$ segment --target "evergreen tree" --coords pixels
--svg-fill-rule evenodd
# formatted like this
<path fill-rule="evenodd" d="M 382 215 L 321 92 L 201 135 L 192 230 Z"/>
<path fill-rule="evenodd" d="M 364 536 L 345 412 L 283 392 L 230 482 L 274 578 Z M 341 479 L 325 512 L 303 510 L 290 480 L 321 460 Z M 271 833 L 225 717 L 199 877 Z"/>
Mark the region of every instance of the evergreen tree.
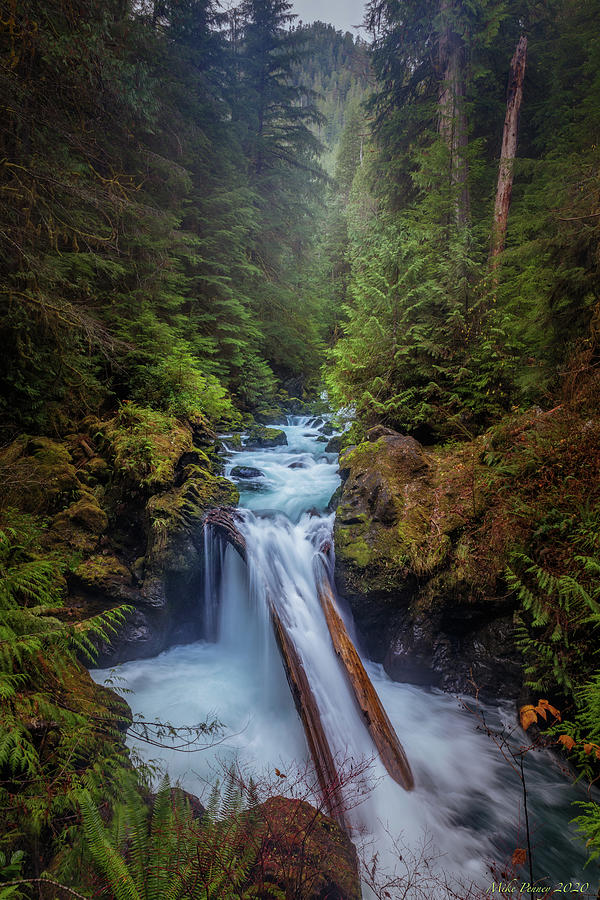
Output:
<path fill-rule="evenodd" d="M 255 269 L 254 279 L 249 287 L 255 311 L 264 332 L 264 352 L 279 374 L 288 377 L 302 371 L 316 374 L 319 362 L 319 334 L 311 298 L 303 293 L 301 267 L 311 247 L 314 210 L 323 173 L 318 164 L 319 142 L 309 127 L 320 120 L 311 93 L 294 81 L 294 73 L 305 51 L 303 36 L 287 28 L 296 16 L 290 14 L 291 4 L 282 0 L 246 0 L 240 7 L 242 30 L 238 60 L 240 76 L 237 104 L 234 113 L 247 163 L 249 186 L 253 196 L 255 215 L 254 225 L 248 250 Z"/>

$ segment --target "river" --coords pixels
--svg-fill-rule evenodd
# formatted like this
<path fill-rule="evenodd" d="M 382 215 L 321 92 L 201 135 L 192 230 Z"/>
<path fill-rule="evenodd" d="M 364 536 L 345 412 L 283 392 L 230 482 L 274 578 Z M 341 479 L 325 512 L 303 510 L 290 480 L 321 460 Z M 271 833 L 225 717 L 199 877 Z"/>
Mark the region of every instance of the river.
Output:
<path fill-rule="evenodd" d="M 379 665 L 362 660 L 412 765 L 416 788 L 408 794 L 388 776 L 378 759 L 333 650 L 316 591 L 318 549 L 332 536 L 333 516 L 326 513 L 329 500 L 339 483 L 336 456 L 326 453 L 315 419 L 294 418 L 281 427 L 287 435 L 288 447 L 231 452 L 225 475 L 235 466 L 255 467 L 263 476 L 240 482 L 241 529 L 246 539 L 248 567 L 233 550 L 207 538 L 207 552 L 214 557 L 207 578 L 207 599 L 191 598 L 216 640 L 175 647 L 152 659 L 126 663 L 117 668 L 132 709 L 146 718 L 190 726 L 214 715 L 225 726 L 224 739 L 214 747 L 193 755 L 136 744 L 136 750 L 143 759 L 156 759 L 188 790 L 201 796 L 233 760 L 247 771 L 273 779 L 276 770 L 285 775 L 307 763 L 307 742 L 293 703 L 271 627 L 266 596 L 269 591 L 303 661 L 335 759 L 348 765 L 370 760 L 369 771 L 352 786 L 362 801 L 350 812 L 356 844 L 367 858 L 377 851 L 380 865 L 389 869 L 408 865 L 426 843 L 432 872 L 444 873 L 455 884 L 475 883 L 483 893 L 498 883 L 498 873 L 517 847 L 525 847 L 521 782 L 481 725 L 477 712 L 466 710 L 459 699 L 441 692 L 390 681 Z M 578 896 L 594 896 L 599 882 L 595 864 L 584 869 L 585 855 L 571 828 L 573 790 L 550 754 L 535 752 L 526 757 L 526 780 L 530 807 L 535 879 L 546 886 L 592 882 L 589 890 Z M 514 708 L 506 706 L 480 708 L 490 728 L 513 727 Z M 99 682 L 115 673 L 98 670 L 92 674 Z M 218 584 L 210 576 L 217 568 L 223 572 Z M 281 777 L 276 790 L 284 794 L 286 779 Z"/>

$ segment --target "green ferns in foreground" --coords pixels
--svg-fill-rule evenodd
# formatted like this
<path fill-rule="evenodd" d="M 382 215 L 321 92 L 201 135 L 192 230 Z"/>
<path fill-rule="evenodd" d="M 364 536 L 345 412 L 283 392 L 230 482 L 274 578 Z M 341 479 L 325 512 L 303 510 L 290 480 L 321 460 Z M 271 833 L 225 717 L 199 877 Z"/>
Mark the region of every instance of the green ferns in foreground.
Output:
<path fill-rule="evenodd" d="M 255 822 L 251 811 L 242 812 L 244 807 L 242 796 L 233 779 L 229 779 L 221 796 L 218 787 L 213 790 L 208 806 L 199 821 L 195 820 L 190 807 L 181 791 L 172 788 L 165 777 L 156 796 L 150 814 L 134 790 L 127 791 L 124 805 L 116 808 L 111 830 L 105 827 L 90 795 L 85 791 L 81 798 L 81 808 L 87 845 L 102 882 L 109 886 L 116 900 L 228 900 L 232 898 L 243 900 L 258 896 L 256 889 L 249 884 L 251 870 L 256 861 L 258 850 Z M 284 894 L 271 884 L 260 896 L 284 899 Z"/>
<path fill-rule="evenodd" d="M 112 709 L 108 694 L 97 688 L 77 661 L 78 656 L 93 659 L 95 639 L 107 640 L 123 617 L 122 608 L 72 625 L 63 619 L 64 560 L 37 557 L 40 528 L 31 517 L 5 512 L 0 534 L 0 695 L 2 700 L 0 716 L 0 827 L 3 847 L 10 851 L 25 848 L 35 868 L 44 864 L 44 854 L 70 839 L 76 819 L 79 792 L 86 787 L 95 797 L 110 797 L 124 770 L 125 754 L 117 738 L 117 725 L 124 711 Z"/>

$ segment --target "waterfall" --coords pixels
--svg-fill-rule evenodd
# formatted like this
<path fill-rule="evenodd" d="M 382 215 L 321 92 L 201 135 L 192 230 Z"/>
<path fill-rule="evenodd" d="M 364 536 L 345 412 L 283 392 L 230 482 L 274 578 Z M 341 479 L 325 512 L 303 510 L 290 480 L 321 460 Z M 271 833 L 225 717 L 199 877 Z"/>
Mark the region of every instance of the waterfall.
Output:
<path fill-rule="evenodd" d="M 370 763 L 349 804 L 362 800 L 348 815 L 356 843 L 367 845 L 389 869 L 406 864 L 429 841 L 430 867 L 467 883 L 472 879 L 486 891 L 493 882 L 487 866 L 492 859 L 502 863 L 515 850 L 521 813 L 521 784 L 472 715 L 461 709 L 456 699 L 434 690 L 390 682 L 380 666 L 362 660 L 415 770 L 415 790 L 409 794 L 391 779 L 379 759 L 333 647 L 318 593 L 324 565 L 331 567 L 330 555 L 320 552 L 331 540 L 333 517 L 327 513 L 328 502 L 339 483 L 336 458 L 317 440 L 323 420 L 296 416 L 283 426 L 289 446 L 233 453 L 225 466 L 227 476 L 235 465 L 257 468 L 262 474 L 255 481 L 239 481 L 241 497 L 238 526 L 245 540 L 247 563 L 210 528 L 205 531 L 205 598 L 197 614 L 203 617 L 205 641 L 172 648 L 155 659 L 130 662 L 118 668 L 132 709 L 146 718 L 186 726 L 214 716 L 225 725 L 225 740 L 213 749 L 191 757 L 130 742 L 144 759 L 159 758 L 186 789 L 201 795 L 233 760 L 249 773 L 273 779 L 275 770 L 285 773 L 310 762 L 307 742 L 293 701 L 271 623 L 270 601 L 284 624 L 306 671 L 332 753 L 340 765 Z M 551 883 L 581 879 L 584 856 L 573 844 L 568 822 L 573 815 L 571 786 L 554 771 L 548 753 L 527 756 L 528 784 L 538 878 L 552 872 Z M 513 710 L 486 708 L 486 720 L 494 728 L 512 720 Z M 93 676 L 100 682 L 112 673 L 97 671 Z M 285 794 L 286 782 L 283 778 L 277 789 Z"/>

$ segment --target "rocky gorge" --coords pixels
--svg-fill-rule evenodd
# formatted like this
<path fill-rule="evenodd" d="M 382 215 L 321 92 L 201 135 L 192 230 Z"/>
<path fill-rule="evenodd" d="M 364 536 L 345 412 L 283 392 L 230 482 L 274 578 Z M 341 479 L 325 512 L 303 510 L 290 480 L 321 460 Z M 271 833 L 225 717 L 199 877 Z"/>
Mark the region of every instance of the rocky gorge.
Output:
<path fill-rule="evenodd" d="M 351 607 L 365 651 L 397 681 L 434 685 L 453 692 L 479 693 L 486 698 L 516 698 L 521 684 L 521 666 L 514 643 L 514 600 L 503 581 L 504 559 L 481 536 L 482 509 L 486 502 L 477 480 L 483 469 L 481 443 L 462 445 L 452 452 L 426 450 L 416 440 L 380 426 L 372 429 L 364 442 L 341 450 L 339 466 L 343 484 L 332 500 L 335 509 L 335 571 L 338 588 Z M 202 636 L 196 607 L 203 590 L 205 567 L 202 522 L 209 509 L 237 504 L 237 487 L 222 475 L 217 436 L 198 424 L 165 422 L 157 414 L 148 422 L 138 410 L 124 410 L 111 420 L 85 420 L 80 431 L 60 440 L 22 437 L 4 450 L 0 458 L 6 500 L 25 512 L 46 518 L 43 550 L 69 558 L 68 598 L 63 615 L 74 619 L 123 604 L 131 608 L 121 632 L 99 650 L 101 665 L 152 656 L 175 644 Z M 286 435 L 275 429 L 256 425 L 245 438 L 246 448 L 282 446 Z M 328 453 L 340 452 L 344 437 L 332 437 L 329 422 L 324 427 Z M 32 484 L 24 502 L 11 485 Z M 241 469 L 240 479 L 261 477 L 259 471 Z"/>

